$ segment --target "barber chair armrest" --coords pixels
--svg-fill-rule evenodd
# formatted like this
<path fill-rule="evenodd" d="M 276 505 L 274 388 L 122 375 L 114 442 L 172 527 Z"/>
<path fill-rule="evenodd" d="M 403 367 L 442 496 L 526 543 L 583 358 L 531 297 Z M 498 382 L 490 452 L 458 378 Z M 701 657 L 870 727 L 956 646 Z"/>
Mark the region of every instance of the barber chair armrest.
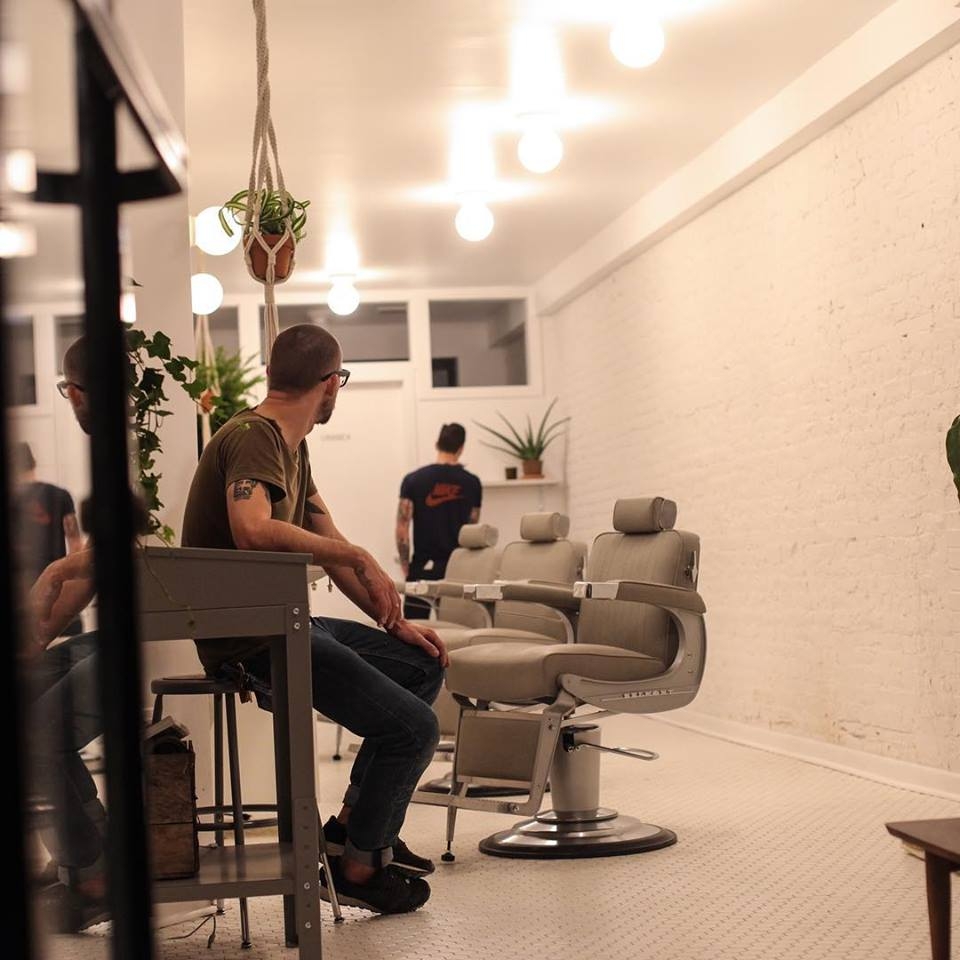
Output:
<path fill-rule="evenodd" d="M 580 598 L 602 599 L 651 604 L 666 610 L 685 611 L 702 615 L 706 610 L 704 602 L 697 591 L 671 585 L 638 581 L 616 580 L 614 581 L 579 581 L 573 585 L 573 596 Z"/>
<path fill-rule="evenodd" d="M 510 582 L 500 584 L 500 599 L 511 601 L 520 601 L 537 603 L 565 611 L 578 611 L 580 607 L 580 598 L 574 596 L 572 585 L 545 581 L 530 580 Z"/>
<path fill-rule="evenodd" d="M 422 580 L 418 581 L 404 582 L 400 591 L 403 595 L 429 599 L 437 599 L 443 597 L 450 597 L 458 599 L 464 598 L 464 585 L 458 582 L 442 580 L 433 581 Z"/>
<path fill-rule="evenodd" d="M 462 597 L 472 600 L 482 603 L 491 603 L 503 599 L 502 592 L 505 581 L 495 581 L 491 584 L 464 584 Z"/>

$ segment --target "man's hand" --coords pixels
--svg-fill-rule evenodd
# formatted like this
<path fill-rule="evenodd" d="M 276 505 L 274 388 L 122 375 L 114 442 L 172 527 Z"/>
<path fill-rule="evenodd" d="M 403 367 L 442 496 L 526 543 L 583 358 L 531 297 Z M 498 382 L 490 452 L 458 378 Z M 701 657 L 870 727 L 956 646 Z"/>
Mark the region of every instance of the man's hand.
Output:
<path fill-rule="evenodd" d="M 400 619 L 393 628 L 388 631 L 391 635 L 407 644 L 420 647 L 430 656 L 434 658 L 439 658 L 441 667 L 446 668 L 449 664 L 449 656 L 444 643 L 435 631 L 429 627 L 418 623 Z"/>
<path fill-rule="evenodd" d="M 46 568 L 32 586 L 29 593 L 29 605 L 33 619 L 38 622 L 47 622 L 62 591 L 64 579 L 60 574 L 58 566 L 55 562 Z"/>
<path fill-rule="evenodd" d="M 359 557 L 352 565 L 357 578 L 366 591 L 373 606 L 376 622 L 385 629 L 392 630 L 401 618 L 401 601 L 392 577 L 387 574 L 367 551 L 358 548 Z"/>

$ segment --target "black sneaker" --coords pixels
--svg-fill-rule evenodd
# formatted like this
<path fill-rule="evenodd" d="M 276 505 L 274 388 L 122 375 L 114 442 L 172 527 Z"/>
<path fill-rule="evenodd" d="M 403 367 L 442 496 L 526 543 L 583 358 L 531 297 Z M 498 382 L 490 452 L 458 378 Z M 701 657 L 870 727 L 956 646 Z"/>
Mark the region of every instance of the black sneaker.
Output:
<path fill-rule="evenodd" d="M 49 886 L 39 893 L 36 901 L 41 912 L 41 922 L 49 933 L 78 933 L 96 924 L 104 922 L 109 919 L 109 911 L 105 900 L 89 898 L 72 889 L 66 885 L 58 882 Z"/>
<path fill-rule="evenodd" d="M 435 865 L 432 860 L 417 855 L 409 849 L 402 839 L 398 838 L 397 842 L 392 846 L 393 859 L 390 864 L 407 873 L 416 876 L 422 876 L 432 874 L 435 870 Z"/>
<path fill-rule="evenodd" d="M 415 911 L 430 898 L 430 887 L 425 880 L 404 875 L 388 866 L 378 871 L 369 882 L 362 884 L 351 883 L 343 876 L 340 857 L 330 857 L 329 861 L 339 903 L 343 906 L 357 907 L 381 914 L 400 914 Z M 325 872 L 320 869 L 320 895 L 323 900 L 330 901 Z"/>
<path fill-rule="evenodd" d="M 431 860 L 419 856 L 412 852 L 402 840 L 398 839 L 392 848 L 393 859 L 390 864 L 399 870 L 414 876 L 421 876 L 432 874 L 435 870 L 435 865 Z M 347 838 L 346 828 L 334 817 L 330 817 L 322 829 L 325 840 L 328 856 L 342 856 Z"/>

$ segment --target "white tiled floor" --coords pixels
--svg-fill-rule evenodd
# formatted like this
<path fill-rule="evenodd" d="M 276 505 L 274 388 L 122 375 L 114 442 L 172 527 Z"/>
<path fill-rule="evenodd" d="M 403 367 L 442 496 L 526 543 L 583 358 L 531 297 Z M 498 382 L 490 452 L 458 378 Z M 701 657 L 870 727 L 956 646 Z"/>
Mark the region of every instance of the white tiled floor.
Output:
<path fill-rule="evenodd" d="M 648 719 L 617 717 L 604 722 L 604 743 L 650 747 L 662 755 L 656 764 L 605 756 L 602 769 L 604 804 L 674 829 L 680 837 L 676 846 L 644 855 L 584 861 L 543 862 L 495 859 L 478 853 L 477 841 L 510 822 L 499 815 L 460 813 L 455 865 L 438 864 L 431 901 L 414 916 L 379 918 L 348 908 L 346 923 L 335 927 L 324 904 L 323 954 L 334 960 L 545 960 L 556 956 L 632 960 L 915 960 L 929 955 L 923 865 L 885 832 L 884 822 L 960 815 L 957 804 L 730 743 Z M 241 952 L 235 903 L 220 920 L 212 950 L 205 947 L 209 924 L 187 941 L 165 939 L 190 930 L 190 925 L 158 931 L 161 960 L 236 958 L 289 960 L 297 955 L 284 947 L 279 899 L 250 900 L 254 947 Z M 403 836 L 416 851 L 440 858 L 444 813 L 438 808 L 412 807 Z M 107 958 L 108 926 L 74 937 L 58 937 L 48 944 L 48 956 L 76 960 Z M 323 755 L 321 774 L 324 814 L 335 810 L 350 762 L 335 764 Z"/>

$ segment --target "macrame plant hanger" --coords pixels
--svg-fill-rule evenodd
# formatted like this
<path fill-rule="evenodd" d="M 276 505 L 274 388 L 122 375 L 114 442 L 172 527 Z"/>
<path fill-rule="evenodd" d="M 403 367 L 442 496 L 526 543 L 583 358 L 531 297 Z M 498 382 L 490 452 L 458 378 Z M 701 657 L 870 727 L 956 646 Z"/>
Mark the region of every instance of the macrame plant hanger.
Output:
<path fill-rule="evenodd" d="M 211 425 L 210 421 L 213 398 L 220 396 L 220 385 L 215 353 L 209 327 L 209 317 L 205 314 L 201 314 L 196 317 L 195 338 L 195 355 L 201 368 L 206 371 L 209 379 L 207 389 L 197 402 L 201 426 L 201 448 L 205 447 L 211 438 Z"/>
<path fill-rule="evenodd" d="M 279 331 L 279 321 L 274 292 L 275 284 L 284 282 L 292 274 L 295 264 L 296 239 L 292 226 L 293 202 L 286 189 L 278 154 L 276 137 L 270 110 L 269 55 L 266 27 L 266 0 L 252 0 L 256 21 L 257 65 L 258 96 L 253 138 L 253 147 L 246 206 L 243 239 L 244 258 L 249 274 L 264 286 L 265 312 L 264 316 L 266 353 L 267 357 Z M 271 244 L 266 241 L 260 225 L 260 214 L 265 194 L 274 190 L 274 183 L 287 204 L 286 214 L 283 218 L 283 232 Z M 287 245 L 293 250 L 289 268 L 283 276 L 277 277 L 277 254 Z M 262 277 L 254 269 L 253 259 L 256 248 L 262 251 L 266 260 L 266 268 Z"/>

